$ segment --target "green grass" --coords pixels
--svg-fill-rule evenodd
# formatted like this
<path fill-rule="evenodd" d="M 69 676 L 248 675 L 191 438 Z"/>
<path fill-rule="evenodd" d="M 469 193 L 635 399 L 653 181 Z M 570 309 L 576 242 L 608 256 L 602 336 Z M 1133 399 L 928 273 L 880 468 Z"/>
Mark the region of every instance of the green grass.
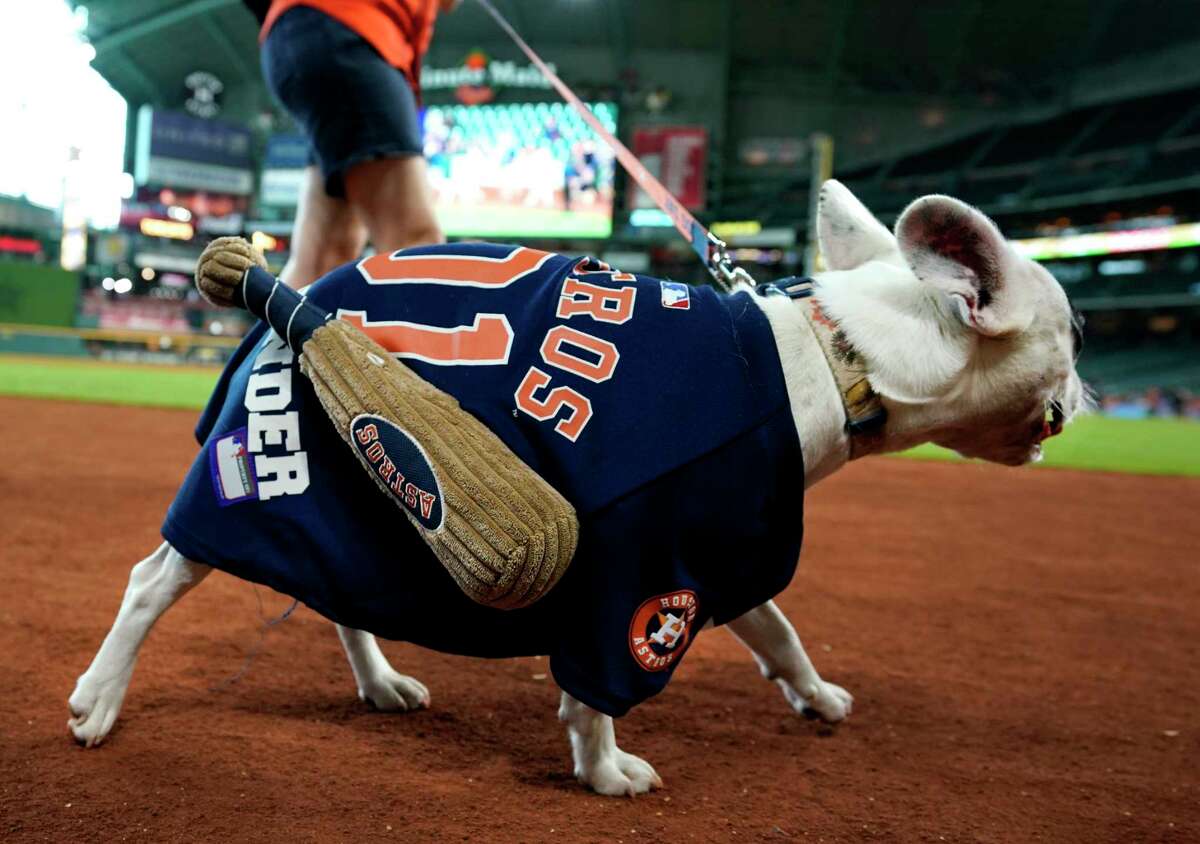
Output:
<path fill-rule="evenodd" d="M 1142 474 L 1200 476 L 1200 422 L 1172 419 L 1125 420 L 1098 416 L 1086 416 L 1073 421 L 1061 435 L 1045 442 L 1044 459 L 1038 466 L 1111 471 Z M 924 445 L 904 453 L 906 457 L 941 460 L 961 460 L 956 454 L 932 445 Z"/>
<path fill-rule="evenodd" d="M 219 367 L 170 366 L 166 365 L 112 364 L 86 360 L 0 356 L 0 395 L 8 395 L 175 408 L 203 408 L 220 373 Z"/>
<path fill-rule="evenodd" d="M 83 360 L 9 356 L 0 356 L 0 394 L 21 396 L 196 409 L 203 407 L 220 373 L 218 368 L 155 365 L 113 364 Z M 1047 442 L 1043 466 L 1149 474 L 1200 476 L 1200 423 L 1170 419 L 1124 420 L 1092 415 L 1073 422 L 1062 435 Z M 905 453 L 905 458 L 959 460 L 953 453 L 928 444 Z"/>

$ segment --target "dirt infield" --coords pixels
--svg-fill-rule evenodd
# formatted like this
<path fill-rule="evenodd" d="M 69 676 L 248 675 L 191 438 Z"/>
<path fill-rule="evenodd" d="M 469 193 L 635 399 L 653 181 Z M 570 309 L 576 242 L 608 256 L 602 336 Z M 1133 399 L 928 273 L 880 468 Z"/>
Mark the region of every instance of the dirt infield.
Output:
<path fill-rule="evenodd" d="M 856 694 L 855 714 L 834 730 L 794 717 L 729 634 L 719 630 L 702 634 L 668 690 L 618 723 L 619 743 L 657 765 L 667 789 L 633 800 L 594 797 L 574 782 L 545 660 L 484 661 L 444 656 L 399 643 L 384 646 L 396 667 L 420 677 L 432 690 L 433 709 L 408 715 L 379 715 L 359 703 L 333 627 L 306 609 L 272 630 L 245 676 L 230 684 L 262 628 L 255 589 L 218 572 L 164 617 L 147 642 L 120 721 L 103 748 L 77 749 L 65 729 L 67 697 L 112 621 L 131 565 L 155 547 L 160 519 L 193 454 L 193 413 L 0 399 L 4 430 L 0 476 L 0 693 L 0 839 L 20 841 L 778 841 L 1200 841 L 1200 481 L 879 460 L 854 466 L 809 494 L 806 548 L 798 577 L 780 600 L 824 675 Z M 268 617 L 291 602 L 260 588 Z"/>

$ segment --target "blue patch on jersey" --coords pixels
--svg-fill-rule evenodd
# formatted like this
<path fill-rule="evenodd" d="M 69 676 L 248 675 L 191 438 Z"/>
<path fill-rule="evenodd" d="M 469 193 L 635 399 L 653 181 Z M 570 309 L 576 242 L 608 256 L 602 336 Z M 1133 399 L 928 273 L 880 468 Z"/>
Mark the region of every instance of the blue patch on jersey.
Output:
<path fill-rule="evenodd" d="M 254 456 L 247 451 L 247 429 L 243 427 L 225 436 L 212 439 L 209 445 L 209 463 L 215 492 L 221 507 L 258 498 L 258 488 L 255 471 Z"/>
<path fill-rule="evenodd" d="M 432 531 L 440 530 L 444 520 L 442 490 L 428 457 L 418 443 L 405 431 L 391 421 L 376 415 L 363 414 L 351 421 L 351 432 L 353 445 L 392 497 L 412 515 L 423 528 Z"/>

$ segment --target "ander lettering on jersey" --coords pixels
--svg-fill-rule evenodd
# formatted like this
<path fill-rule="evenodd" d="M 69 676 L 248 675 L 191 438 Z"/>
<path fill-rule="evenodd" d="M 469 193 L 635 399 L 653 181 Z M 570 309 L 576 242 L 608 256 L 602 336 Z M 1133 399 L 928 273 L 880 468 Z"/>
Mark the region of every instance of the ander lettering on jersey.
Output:
<path fill-rule="evenodd" d="M 253 455 L 259 500 L 267 500 L 280 495 L 295 495 L 305 492 L 309 486 L 308 456 L 301 448 L 297 410 L 292 409 L 292 383 L 295 369 L 294 352 L 272 332 L 264 342 L 254 361 L 244 398 L 244 406 L 248 412 L 246 430 L 246 448 Z"/>

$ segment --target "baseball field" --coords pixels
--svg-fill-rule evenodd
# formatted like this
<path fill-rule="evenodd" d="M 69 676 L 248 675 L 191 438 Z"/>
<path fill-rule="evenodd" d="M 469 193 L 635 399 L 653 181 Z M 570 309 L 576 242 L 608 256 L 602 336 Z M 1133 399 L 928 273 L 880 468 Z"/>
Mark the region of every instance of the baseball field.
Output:
<path fill-rule="evenodd" d="M 401 643 L 383 643 L 394 665 L 431 688 L 432 709 L 404 715 L 377 714 L 360 702 L 332 625 L 304 608 L 263 633 L 291 600 L 217 572 L 164 617 L 147 641 L 118 725 L 100 749 L 83 751 L 68 737 L 66 699 L 113 621 L 131 566 L 156 546 L 162 516 L 196 451 L 191 428 L 217 372 L 0 357 L 0 413 L 5 421 L 0 507 L 5 545 L 0 561 L 0 652 L 0 837 L 57 841 L 496 841 L 637 841 L 785 841 L 1188 842 L 1200 839 L 1200 424 L 1087 418 L 1052 442 L 1042 467 L 1026 471 L 959 461 L 872 459 L 852 465 L 806 495 L 806 543 L 798 575 L 780 599 L 823 676 L 856 694 L 854 715 L 835 728 L 797 718 L 728 632 L 702 634 L 666 691 L 617 723 L 619 743 L 656 765 L 666 789 L 632 800 L 595 797 L 575 783 L 545 659 L 486 661 L 435 654 Z"/>

